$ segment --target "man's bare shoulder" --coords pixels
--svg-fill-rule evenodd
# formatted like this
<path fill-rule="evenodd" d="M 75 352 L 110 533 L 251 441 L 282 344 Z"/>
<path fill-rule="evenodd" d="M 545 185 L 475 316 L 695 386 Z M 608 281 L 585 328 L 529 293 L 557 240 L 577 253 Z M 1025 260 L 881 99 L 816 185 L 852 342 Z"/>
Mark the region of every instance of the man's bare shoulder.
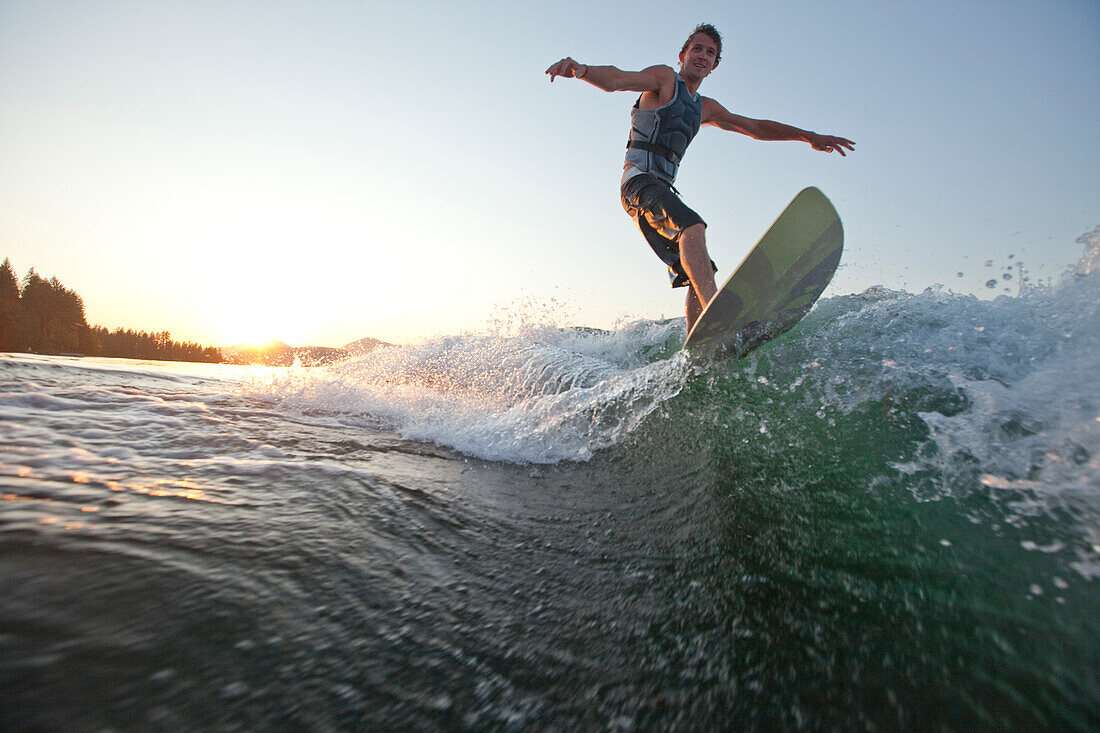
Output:
<path fill-rule="evenodd" d="M 742 119 L 737 115 L 733 114 L 715 99 L 701 95 L 702 105 L 702 123 L 705 124 L 721 125 L 723 123 L 733 125 L 734 121 Z"/>
<path fill-rule="evenodd" d="M 719 102 L 713 98 L 701 95 L 700 96 L 703 105 L 704 111 L 710 110 L 717 111 L 727 111 L 725 107 Z"/>
<path fill-rule="evenodd" d="M 654 65 L 634 73 L 637 81 L 630 89 L 636 91 L 642 92 L 641 106 L 643 109 L 657 107 L 667 103 L 674 94 L 676 82 L 676 72 L 670 67 L 666 65 Z"/>
<path fill-rule="evenodd" d="M 651 73 L 662 76 L 662 77 L 675 78 L 676 72 L 672 67 L 664 64 L 658 64 L 643 69 L 643 73 Z"/>
<path fill-rule="evenodd" d="M 676 72 L 671 66 L 661 64 L 648 67 L 638 72 L 651 78 L 662 88 L 669 88 L 675 85 L 676 76 Z"/>

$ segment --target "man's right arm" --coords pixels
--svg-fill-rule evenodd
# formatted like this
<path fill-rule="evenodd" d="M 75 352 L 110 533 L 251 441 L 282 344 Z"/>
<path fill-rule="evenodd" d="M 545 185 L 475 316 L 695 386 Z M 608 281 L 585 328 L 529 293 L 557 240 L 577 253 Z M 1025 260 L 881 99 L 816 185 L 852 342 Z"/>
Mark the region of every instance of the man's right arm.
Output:
<path fill-rule="evenodd" d="M 550 75 L 551 83 L 558 76 L 581 79 L 607 92 L 620 91 L 659 92 L 666 87 L 670 88 L 675 82 L 675 73 L 670 67 L 661 65 L 649 67 L 640 71 L 625 71 L 613 66 L 593 66 L 579 63 L 568 57 L 550 66 L 545 73 Z"/>

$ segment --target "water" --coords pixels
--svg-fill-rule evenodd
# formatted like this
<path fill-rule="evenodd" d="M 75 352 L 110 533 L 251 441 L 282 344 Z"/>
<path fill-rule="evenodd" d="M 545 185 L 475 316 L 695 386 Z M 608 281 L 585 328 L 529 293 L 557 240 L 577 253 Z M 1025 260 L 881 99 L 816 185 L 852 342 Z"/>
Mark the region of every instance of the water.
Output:
<path fill-rule="evenodd" d="M 1096 730 L 1100 725 L 1100 278 L 1100 234 L 1092 234 L 1085 259 L 1063 281 L 988 302 L 940 291 L 912 294 L 879 290 L 824 300 L 798 328 L 739 362 L 701 371 L 674 353 L 684 333 L 679 322 L 629 324 L 610 332 L 530 326 L 507 333 L 456 336 L 378 352 L 328 369 L 258 369 L 13 355 L 0 356 L 0 728 L 5 730 L 548 729 L 940 729 Z"/>

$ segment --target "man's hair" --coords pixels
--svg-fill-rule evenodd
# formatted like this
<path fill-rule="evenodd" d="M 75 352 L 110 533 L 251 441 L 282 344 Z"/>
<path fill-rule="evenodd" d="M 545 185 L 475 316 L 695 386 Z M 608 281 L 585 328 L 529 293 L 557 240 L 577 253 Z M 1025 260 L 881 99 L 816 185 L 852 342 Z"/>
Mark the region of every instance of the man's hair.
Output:
<path fill-rule="evenodd" d="M 685 53 L 689 46 L 693 37 L 699 33 L 703 33 L 707 35 L 716 43 L 718 53 L 716 59 L 716 63 L 721 60 L 722 40 L 720 33 L 712 24 L 704 23 L 697 26 L 692 32 L 684 43 L 681 50 L 681 55 Z"/>

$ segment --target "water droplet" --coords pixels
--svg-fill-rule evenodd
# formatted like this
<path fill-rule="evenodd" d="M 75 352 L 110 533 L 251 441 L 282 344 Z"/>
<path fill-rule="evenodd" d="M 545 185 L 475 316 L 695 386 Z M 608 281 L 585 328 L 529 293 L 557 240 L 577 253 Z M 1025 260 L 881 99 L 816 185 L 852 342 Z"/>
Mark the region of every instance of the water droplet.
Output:
<path fill-rule="evenodd" d="M 957 272 L 957 277 L 959 277 L 960 278 L 964 276 L 964 273 L 960 271 L 961 272 Z"/>
<path fill-rule="evenodd" d="M 996 288 L 997 284 L 996 280 L 992 279 L 990 279 L 985 283 L 986 287 L 991 289 Z"/>
<path fill-rule="evenodd" d="M 1004 273 L 1002 276 L 1002 280 L 1009 281 L 1013 279 L 1013 278 L 1012 274 L 1008 273 Z"/>

